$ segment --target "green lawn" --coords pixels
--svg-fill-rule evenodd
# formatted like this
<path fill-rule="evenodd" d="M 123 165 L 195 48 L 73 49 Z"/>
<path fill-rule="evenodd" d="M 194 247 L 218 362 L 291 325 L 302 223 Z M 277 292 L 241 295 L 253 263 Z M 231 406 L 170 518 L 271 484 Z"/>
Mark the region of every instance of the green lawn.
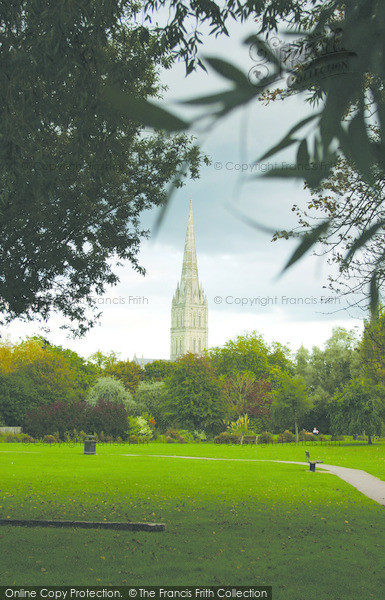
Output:
<path fill-rule="evenodd" d="M 47 518 L 88 520 L 165 522 L 168 530 L 158 533 L 0 527 L 0 585 L 273 585 L 273 599 L 320 600 L 342 600 L 362 597 L 383 599 L 385 555 L 385 509 L 334 476 L 323 472 L 310 473 L 307 466 L 235 460 L 200 460 L 173 458 L 169 455 L 243 459 L 304 460 L 304 449 L 309 449 L 311 456 L 333 464 L 363 469 L 385 480 L 385 445 L 308 446 L 230 447 L 207 444 L 184 445 L 152 444 L 148 446 L 98 445 L 96 456 L 84 456 L 82 446 L 0 444 L 0 517 L 5 518 Z"/>

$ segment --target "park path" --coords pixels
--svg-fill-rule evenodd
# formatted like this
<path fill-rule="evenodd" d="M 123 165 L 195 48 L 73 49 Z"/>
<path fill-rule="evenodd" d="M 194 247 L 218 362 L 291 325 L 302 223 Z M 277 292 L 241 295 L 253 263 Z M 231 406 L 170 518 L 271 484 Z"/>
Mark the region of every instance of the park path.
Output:
<path fill-rule="evenodd" d="M 385 482 L 378 478 L 362 470 L 326 464 L 318 464 L 316 469 L 322 469 L 327 472 L 335 475 L 346 482 L 371 499 L 385 507 Z M 159 455 L 147 454 L 143 455 L 135 454 L 126 454 L 123 456 L 148 456 L 162 458 L 174 458 L 195 460 L 218 461 L 247 462 L 275 462 L 279 463 L 303 465 L 308 466 L 307 462 L 260 459 L 242 459 L 224 458 L 202 457 L 175 455 Z"/>

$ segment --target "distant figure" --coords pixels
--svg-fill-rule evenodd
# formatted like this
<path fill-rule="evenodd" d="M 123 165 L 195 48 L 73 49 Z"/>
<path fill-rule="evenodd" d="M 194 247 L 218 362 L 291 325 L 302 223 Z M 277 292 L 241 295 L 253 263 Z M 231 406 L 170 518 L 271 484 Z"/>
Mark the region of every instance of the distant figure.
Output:
<path fill-rule="evenodd" d="M 318 436 L 319 432 L 319 431 L 315 426 L 313 430 L 313 435 Z"/>

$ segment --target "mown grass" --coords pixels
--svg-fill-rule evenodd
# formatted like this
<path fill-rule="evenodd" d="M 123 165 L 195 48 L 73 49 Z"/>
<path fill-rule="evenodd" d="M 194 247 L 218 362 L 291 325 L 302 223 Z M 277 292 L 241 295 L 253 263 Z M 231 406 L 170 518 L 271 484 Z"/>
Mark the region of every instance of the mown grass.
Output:
<path fill-rule="evenodd" d="M 0 585 L 273 585 L 273 599 L 336 600 L 363 597 L 379 599 L 383 597 L 385 532 L 384 509 L 335 476 L 318 471 L 313 475 L 306 466 L 253 461 L 252 459 L 303 460 L 306 446 L 226 447 L 209 444 L 181 445 L 152 444 L 148 446 L 98 445 L 96 456 L 83 456 L 81 446 L 26 446 L 19 444 L 5 444 L 0 446 L 0 514 L 2 518 L 47 518 L 88 520 L 165 522 L 168 528 L 164 533 L 141 533 L 94 530 L 68 530 L 4 527 L 0 529 L 1 558 L 0 567 Z M 310 446 L 311 455 L 332 464 L 361 468 L 384 479 L 385 446 Z M 202 460 L 171 458 L 171 455 L 232 459 L 239 460 Z"/>

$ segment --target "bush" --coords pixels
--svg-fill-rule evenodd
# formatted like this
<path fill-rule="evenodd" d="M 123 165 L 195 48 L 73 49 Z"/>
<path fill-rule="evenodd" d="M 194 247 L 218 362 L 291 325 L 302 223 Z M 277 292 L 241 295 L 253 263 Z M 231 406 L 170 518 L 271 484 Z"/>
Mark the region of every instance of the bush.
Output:
<path fill-rule="evenodd" d="M 299 434 L 299 441 L 317 441 L 318 438 L 319 440 L 319 436 L 315 436 L 315 435 L 311 433 L 306 431 L 307 430 L 302 430 Z"/>
<path fill-rule="evenodd" d="M 344 441 L 345 439 L 346 438 L 342 435 L 332 435 L 331 437 L 331 441 Z"/>
<path fill-rule="evenodd" d="M 241 435 L 255 435 L 255 433 L 250 427 L 250 420 L 247 414 L 243 415 L 245 416 L 240 416 L 237 421 L 231 423 L 228 427 L 228 431 L 230 434 Z"/>
<path fill-rule="evenodd" d="M 207 439 L 206 433 L 204 431 L 200 431 L 196 430 L 193 433 L 193 437 L 196 442 L 206 441 Z"/>
<path fill-rule="evenodd" d="M 32 443 L 36 441 L 34 438 L 27 434 L 22 433 L 16 434 L 10 434 L 12 433 L 7 434 L 1 431 L 0 436 L 0 443 Z"/>
<path fill-rule="evenodd" d="M 53 435 L 45 435 L 43 439 L 44 443 L 52 444 L 53 443 L 57 443 L 57 441 Z"/>
<path fill-rule="evenodd" d="M 260 444 L 265 444 L 274 443 L 274 439 L 272 434 L 268 432 L 263 432 L 258 436 L 257 443 Z"/>
<path fill-rule="evenodd" d="M 136 436 L 147 440 L 151 439 L 153 435 L 153 431 L 150 422 L 152 419 L 149 415 L 145 414 L 137 417 L 128 416 L 128 429 L 125 433 L 130 437 Z"/>
<path fill-rule="evenodd" d="M 166 439 L 167 443 L 171 443 L 175 442 L 182 443 L 186 443 L 189 441 L 193 441 L 193 436 L 186 430 L 179 430 L 170 428 L 166 432 Z M 169 437 L 173 441 L 167 441 Z"/>
<path fill-rule="evenodd" d="M 55 435 L 66 441 L 83 441 L 86 434 L 85 431 L 98 434 L 103 431 L 105 435 L 112 437 L 123 437 L 126 428 L 127 414 L 123 405 L 118 403 L 100 400 L 94 407 L 84 402 L 75 402 L 71 403 L 59 402 L 46 406 L 39 407 L 27 414 L 25 430 L 35 438 L 42 438 L 46 435 Z"/>
<path fill-rule="evenodd" d="M 292 443 L 296 441 L 296 437 L 293 433 L 288 430 L 286 430 L 286 431 L 278 435 L 277 439 L 277 443 Z"/>
<path fill-rule="evenodd" d="M 227 432 L 223 432 L 214 438 L 214 442 L 220 444 L 240 444 L 241 439 L 241 435 L 239 434 L 231 433 Z"/>

